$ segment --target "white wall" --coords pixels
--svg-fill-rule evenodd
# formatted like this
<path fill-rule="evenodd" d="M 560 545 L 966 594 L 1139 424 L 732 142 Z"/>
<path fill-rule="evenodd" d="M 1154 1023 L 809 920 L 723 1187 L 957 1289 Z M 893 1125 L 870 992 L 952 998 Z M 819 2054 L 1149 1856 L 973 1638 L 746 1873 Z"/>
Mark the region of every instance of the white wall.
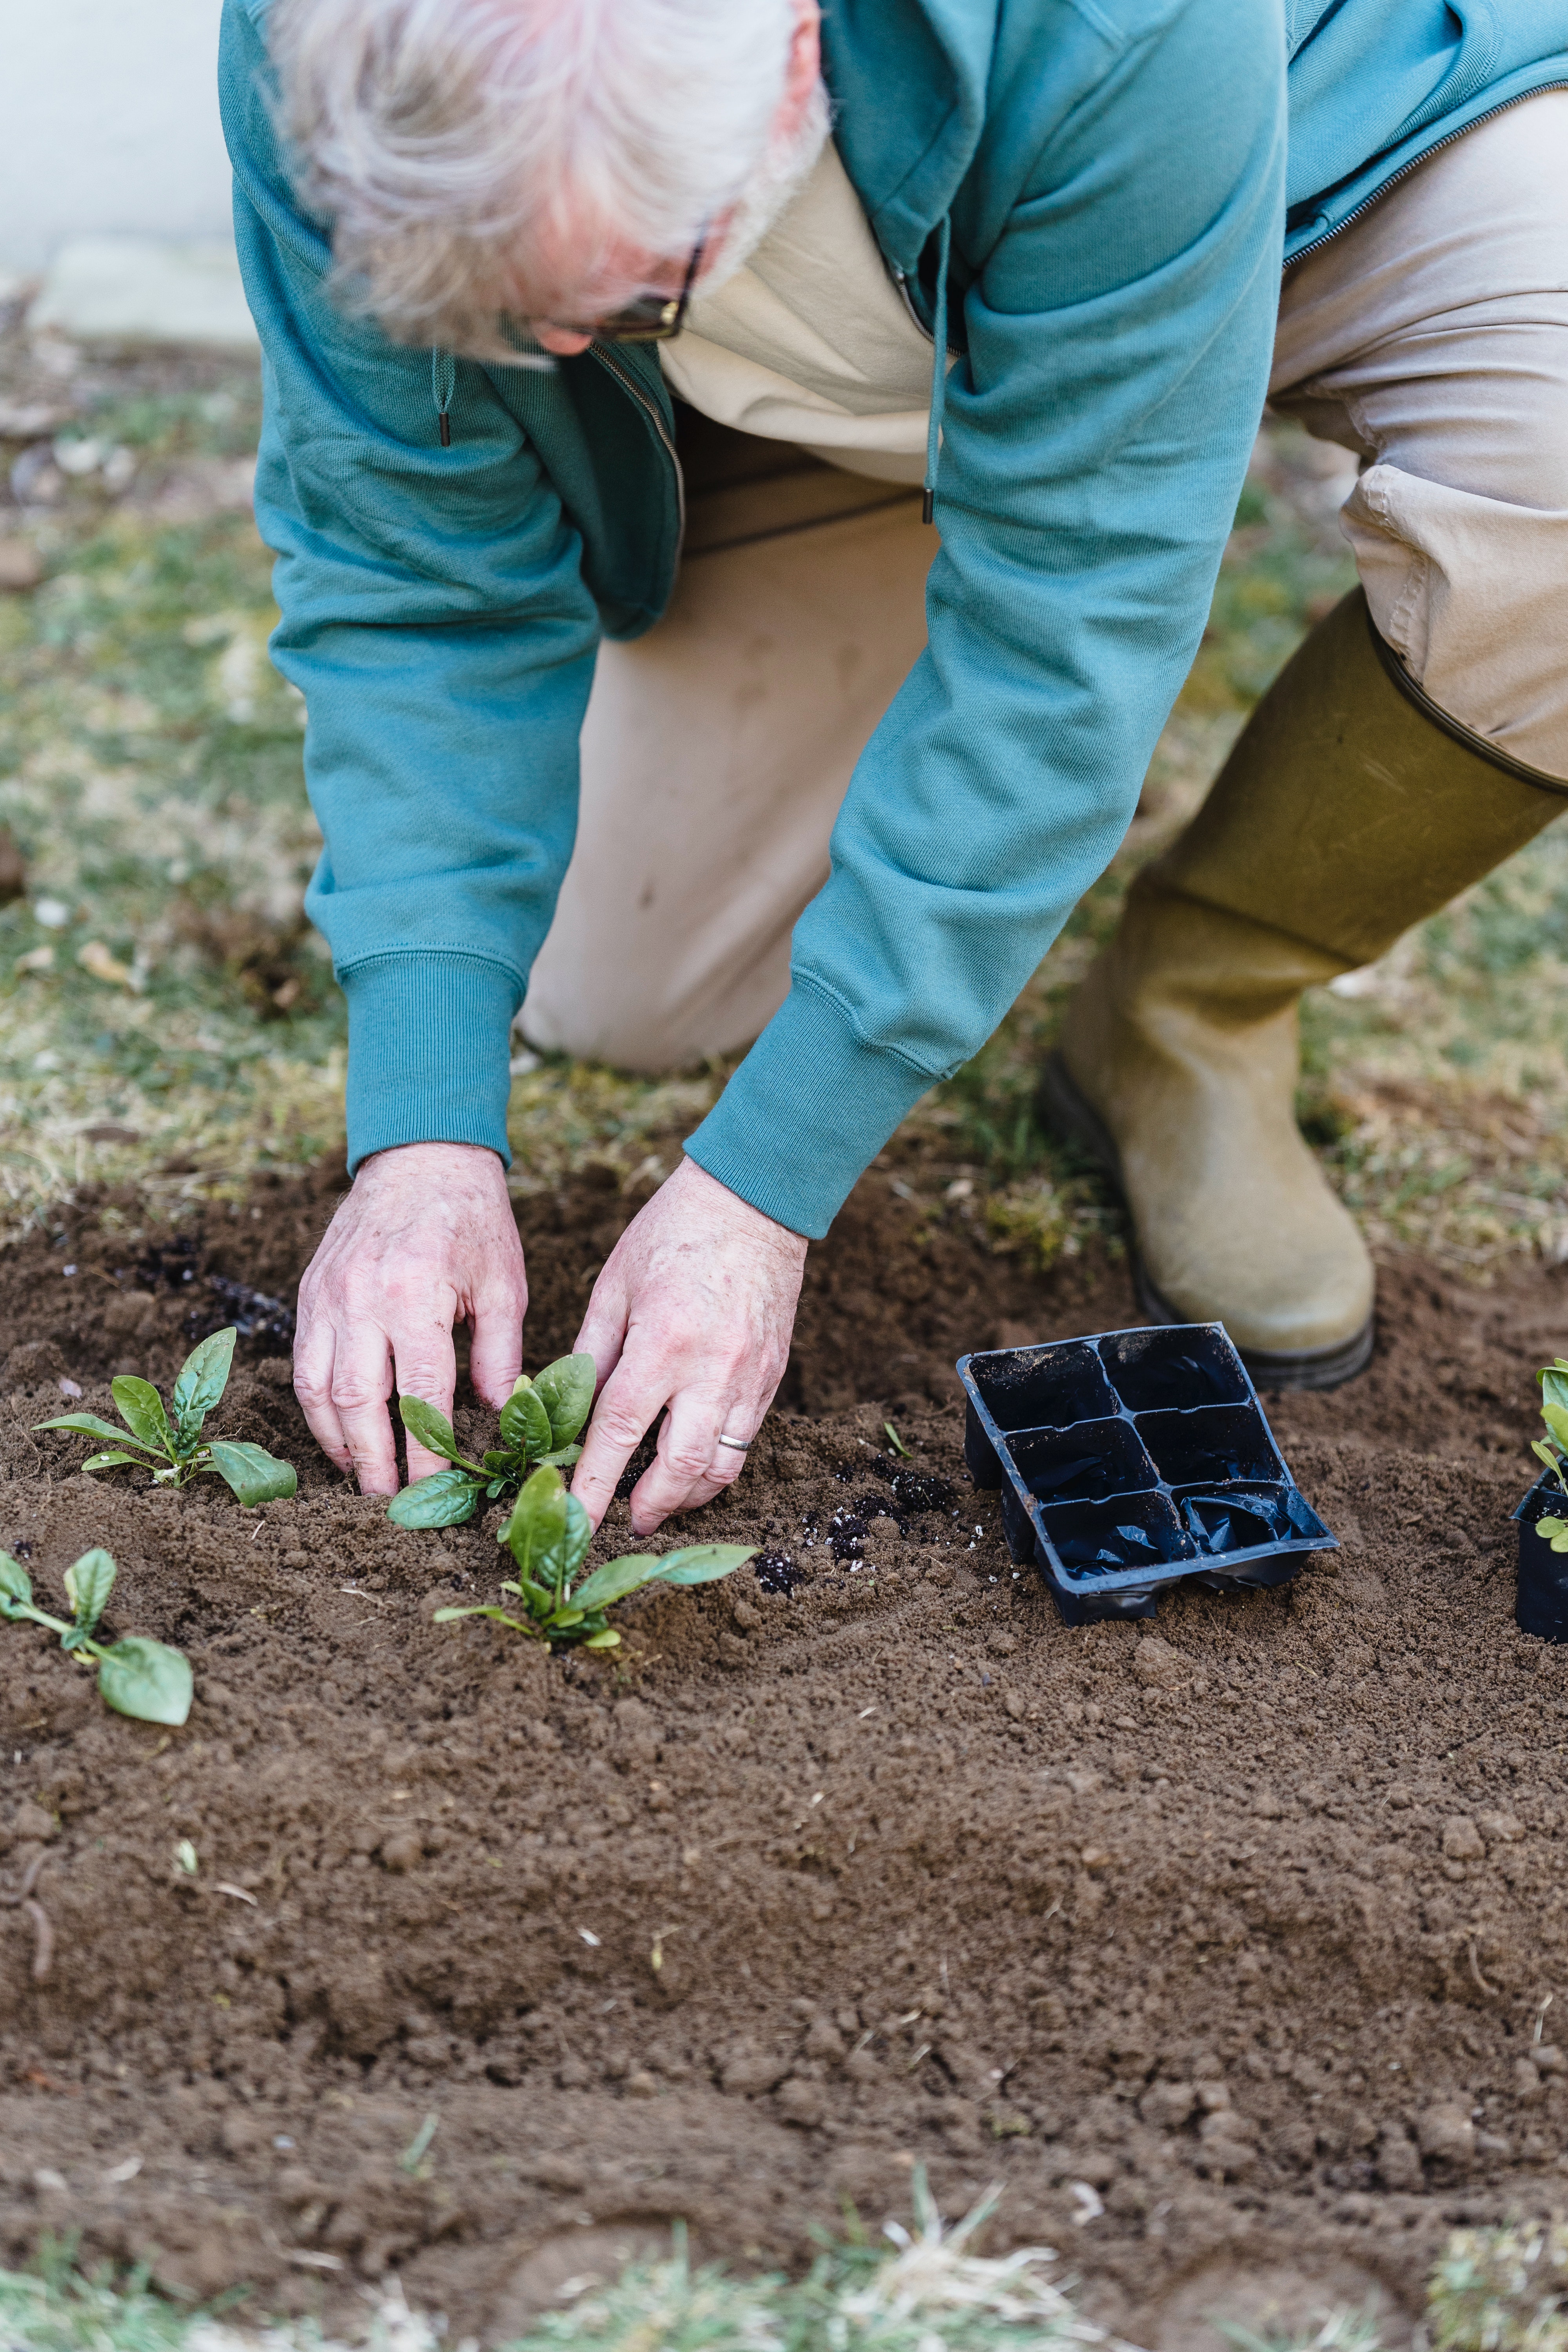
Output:
<path fill-rule="evenodd" d="M 218 121 L 215 83 L 220 0 L 0 0 L 0 271 L 40 272 L 68 237 L 103 233 L 177 238 L 221 237 L 229 235 L 229 171 Z"/>

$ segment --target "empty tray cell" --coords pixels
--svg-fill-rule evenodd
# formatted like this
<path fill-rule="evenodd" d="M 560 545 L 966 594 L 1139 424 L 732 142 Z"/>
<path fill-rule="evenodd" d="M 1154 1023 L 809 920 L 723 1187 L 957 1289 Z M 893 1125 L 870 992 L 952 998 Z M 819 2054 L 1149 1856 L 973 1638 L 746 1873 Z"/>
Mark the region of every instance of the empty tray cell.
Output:
<path fill-rule="evenodd" d="M 1244 1479 L 1275 1481 L 1283 1472 L 1258 1409 L 1251 1405 L 1218 1407 L 1190 1412 L 1145 1412 L 1138 1417 L 1137 1428 L 1163 1480 L 1173 1486 Z"/>
<path fill-rule="evenodd" d="M 1135 1413 L 1165 1407 L 1189 1407 L 1251 1402 L 1250 1383 L 1222 1326 L 1196 1325 L 1118 1332 L 1100 1339 L 1098 1349 L 1114 1386 L 1125 1405 Z"/>
<path fill-rule="evenodd" d="M 1098 1419 L 1117 1412 L 1117 1402 L 1093 1344 L 1086 1340 L 1071 1340 L 971 1355 L 964 1365 L 977 1392 L 1001 1432 L 1066 1426 L 1079 1421 Z"/>
<path fill-rule="evenodd" d="M 1195 1548 L 1184 1531 L 1169 1498 L 1157 1492 L 1117 1496 L 1097 1504 L 1054 1504 L 1042 1508 L 1041 1517 L 1052 1546 L 1068 1578 L 1080 1579 L 1116 1571 L 1158 1573 L 1173 1562 L 1193 1562 Z"/>
<path fill-rule="evenodd" d="M 1016 1471 L 1029 1491 L 1043 1502 L 1091 1501 L 1120 1493 L 1153 1488 L 1157 1482 L 1154 1470 L 1130 1424 L 1123 1417 L 1078 1423 L 1066 1432 L 1037 1431 L 1014 1433 L 1010 1448 Z"/>
<path fill-rule="evenodd" d="M 1256 1548 L 1293 1542 L 1329 1539 L 1326 1529 L 1296 1488 L 1279 1480 L 1267 1483 L 1178 1489 L 1173 1498 L 1184 1526 L 1200 1552 L 1212 1559 Z"/>

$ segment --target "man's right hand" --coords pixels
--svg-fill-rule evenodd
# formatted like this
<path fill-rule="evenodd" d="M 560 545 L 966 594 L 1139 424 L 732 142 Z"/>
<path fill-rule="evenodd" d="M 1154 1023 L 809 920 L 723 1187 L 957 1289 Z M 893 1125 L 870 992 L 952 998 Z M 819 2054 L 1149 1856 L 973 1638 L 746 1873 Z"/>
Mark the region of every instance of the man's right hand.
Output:
<path fill-rule="evenodd" d="M 418 1142 L 390 1149 L 363 1161 L 300 1285 L 294 1361 L 294 1387 L 316 1441 L 340 1468 L 355 1473 L 364 1493 L 394 1493 L 399 1483 L 388 1401 L 394 1393 L 418 1395 L 451 1418 L 456 1372 L 453 1326 L 466 1319 L 471 1328 L 470 1374 L 476 1391 L 498 1412 L 510 1393 L 521 1366 L 521 1326 L 528 1300 L 523 1255 L 500 1160 L 486 1147 Z M 406 1460 L 411 1482 L 446 1465 L 408 1437 Z"/>

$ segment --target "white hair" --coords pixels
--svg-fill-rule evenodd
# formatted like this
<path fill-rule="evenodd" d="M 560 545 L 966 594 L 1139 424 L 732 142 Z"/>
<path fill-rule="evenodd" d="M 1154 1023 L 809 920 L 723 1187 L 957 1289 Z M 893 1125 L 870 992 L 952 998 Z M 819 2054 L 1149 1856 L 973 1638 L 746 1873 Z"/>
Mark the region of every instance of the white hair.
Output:
<path fill-rule="evenodd" d="M 575 321 L 598 316 L 617 244 L 679 261 L 715 215 L 738 202 L 741 239 L 760 234 L 759 214 L 777 210 L 827 134 L 822 95 L 802 141 L 781 157 L 772 132 L 785 89 L 796 11 L 794 0 L 276 0 L 268 42 L 279 79 L 279 120 L 304 200 L 333 224 L 333 292 L 353 310 L 374 316 L 395 340 L 516 361 L 500 317 Z M 735 267 L 734 239 L 727 238 L 721 265 Z"/>

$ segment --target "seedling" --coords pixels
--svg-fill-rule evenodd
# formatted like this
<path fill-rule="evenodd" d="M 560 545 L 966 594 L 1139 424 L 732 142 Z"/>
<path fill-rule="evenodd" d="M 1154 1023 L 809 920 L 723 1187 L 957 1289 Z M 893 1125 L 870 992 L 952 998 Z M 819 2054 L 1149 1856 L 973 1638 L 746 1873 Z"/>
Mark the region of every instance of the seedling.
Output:
<path fill-rule="evenodd" d="M 180 1487 L 208 1472 L 222 1476 L 244 1507 L 294 1496 L 297 1486 L 296 1471 L 253 1443 L 202 1438 L 203 1424 L 222 1397 L 229 1377 L 237 1332 L 231 1326 L 203 1340 L 186 1360 L 174 1384 L 168 1413 L 157 1390 L 144 1380 L 123 1374 L 111 1381 L 111 1393 L 125 1427 L 120 1430 L 91 1413 L 71 1413 L 34 1426 L 40 1429 L 61 1429 L 111 1441 L 111 1449 L 89 1457 L 82 1466 L 89 1473 L 129 1465 L 151 1469 L 154 1483 Z"/>
<path fill-rule="evenodd" d="M 65 1651 L 97 1664 L 99 1692 L 109 1708 L 132 1718 L 178 1727 L 186 1722 L 194 1696 L 191 1665 L 182 1653 L 148 1637 L 126 1636 L 107 1648 L 94 1638 L 117 1576 L 116 1565 L 109 1551 L 97 1548 L 82 1555 L 65 1574 L 65 1590 L 74 1617 L 69 1624 L 35 1605 L 30 1578 L 11 1555 L 0 1551 L 0 1618 L 11 1622 L 32 1622 L 58 1633 Z"/>
<path fill-rule="evenodd" d="M 1537 1375 L 1542 1391 L 1542 1416 L 1550 1433 L 1549 1439 L 1533 1441 L 1531 1451 L 1551 1470 L 1564 1498 L 1568 1501 L 1568 1481 L 1564 1477 L 1564 1461 L 1568 1456 L 1568 1360 L 1557 1358 L 1552 1366 L 1542 1370 Z M 1535 1519 L 1534 1533 L 1549 1542 L 1554 1553 L 1568 1553 L 1568 1517 L 1552 1514 Z"/>
<path fill-rule="evenodd" d="M 407 1528 L 432 1528 L 461 1523 L 472 1517 L 481 1503 L 519 1489 L 538 1466 L 565 1467 L 578 1460 L 582 1448 L 574 1443 L 592 1407 L 596 1374 L 593 1356 L 579 1353 L 555 1360 L 534 1379 L 521 1374 L 500 1416 L 500 1445 L 475 1463 L 461 1454 L 449 1422 L 433 1406 L 413 1394 L 399 1397 L 400 1413 L 406 1430 L 428 1451 L 442 1455 L 451 1466 L 413 1483 L 395 1497 L 388 1513 L 394 1523 Z"/>
<path fill-rule="evenodd" d="M 584 1506 L 566 1492 L 557 1467 L 544 1464 L 528 1478 L 499 1535 L 517 1564 L 518 1580 L 503 1581 L 500 1589 L 523 1603 L 521 1617 L 493 1605 L 450 1606 L 435 1612 L 436 1623 L 479 1615 L 540 1641 L 605 1651 L 619 1646 L 622 1635 L 606 1622 L 605 1609 L 654 1580 L 675 1586 L 695 1586 L 720 1580 L 756 1555 L 752 1549 L 731 1545 L 687 1546 L 661 1556 L 630 1555 L 602 1565 L 574 1584 L 592 1541 L 592 1527 Z"/>

